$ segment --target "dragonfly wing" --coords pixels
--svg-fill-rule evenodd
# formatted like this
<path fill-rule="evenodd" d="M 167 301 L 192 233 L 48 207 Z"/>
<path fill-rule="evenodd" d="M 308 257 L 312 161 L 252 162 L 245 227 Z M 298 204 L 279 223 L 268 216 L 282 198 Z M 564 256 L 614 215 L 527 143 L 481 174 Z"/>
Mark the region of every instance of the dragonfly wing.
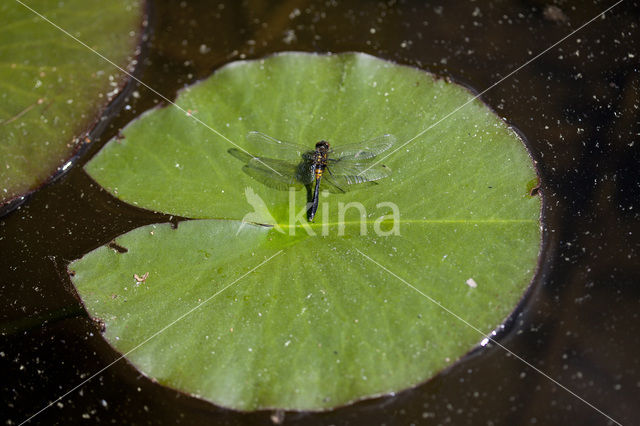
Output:
<path fill-rule="evenodd" d="M 281 190 L 288 190 L 289 187 L 301 187 L 304 182 L 299 181 L 304 177 L 300 166 L 296 164 L 280 160 L 266 158 L 254 157 L 243 167 L 243 171 L 256 180 L 270 187 Z"/>
<path fill-rule="evenodd" d="M 329 167 L 333 178 L 337 181 L 345 183 L 349 185 L 375 181 L 388 177 L 391 173 L 390 168 L 382 164 L 377 164 L 368 162 L 360 163 L 349 161 L 341 161 L 339 160 L 333 163 L 330 163 Z"/>
<path fill-rule="evenodd" d="M 330 154 L 330 157 L 339 160 L 344 159 L 360 161 L 372 158 L 389 149 L 396 142 L 396 138 L 392 135 L 387 134 L 362 142 L 335 147 Z"/>
<path fill-rule="evenodd" d="M 252 131 L 248 133 L 246 138 L 248 151 L 252 154 L 259 157 L 268 157 L 299 162 L 304 154 L 308 153 L 309 149 L 301 145 L 285 142 L 272 137 L 260 132 Z"/>
<path fill-rule="evenodd" d="M 356 188 L 360 189 L 367 186 L 373 185 L 377 185 L 377 182 L 370 181 L 364 183 L 360 185 L 354 185 L 348 180 L 346 176 L 337 176 L 326 173 L 323 176 L 321 184 L 321 190 L 326 190 L 332 193 L 344 193 L 356 189 Z"/>
<path fill-rule="evenodd" d="M 326 190 L 332 193 L 345 193 L 350 189 L 345 185 L 341 185 L 336 182 L 331 175 L 327 173 L 328 174 L 324 174 L 321 183 L 321 191 Z"/>
<path fill-rule="evenodd" d="M 310 184 L 315 181 L 315 169 L 312 163 L 308 162 L 303 162 L 298 164 L 297 168 L 296 179 L 301 183 L 305 185 Z"/>

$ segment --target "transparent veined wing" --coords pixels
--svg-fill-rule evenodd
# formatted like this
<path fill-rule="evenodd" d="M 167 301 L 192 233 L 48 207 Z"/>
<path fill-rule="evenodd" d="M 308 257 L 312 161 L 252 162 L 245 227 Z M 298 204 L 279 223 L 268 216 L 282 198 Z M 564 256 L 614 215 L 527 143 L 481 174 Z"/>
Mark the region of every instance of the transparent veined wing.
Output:
<path fill-rule="evenodd" d="M 247 134 L 246 139 L 248 143 L 247 146 L 249 153 L 258 157 L 268 157 L 292 161 L 299 161 L 303 158 L 308 159 L 311 148 L 305 146 L 282 141 L 260 132 L 252 131 Z"/>
<path fill-rule="evenodd" d="M 390 168 L 382 164 L 377 164 L 370 162 L 360 163 L 338 160 L 328 164 L 329 171 L 328 174 L 338 183 L 349 185 L 359 184 L 361 183 L 375 181 L 388 177 L 391 173 Z"/>
<path fill-rule="evenodd" d="M 323 175 L 320 191 L 327 191 L 331 193 L 343 193 L 347 192 L 350 188 L 346 185 L 341 185 L 336 182 L 332 177 L 329 173 Z"/>
<path fill-rule="evenodd" d="M 375 157 L 393 146 L 397 139 L 392 135 L 386 134 L 363 142 L 344 145 L 333 148 L 329 156 L 336 160 L 342 160 L 363 161 Z"/>
<path fill-rule="evenodd" d="M 333 176 L 328 173 L 324 173 L 322 179 L 321 187 L 321 191 L 327 190 L 331 193 L 344 193 L 356 189 L 361 189 L 365 187 L 373 185 L 377 185 L 378 183 L 374 181 L 367 181 L 362 183 L 358 185 L 354 185 L 352 180 L 348 180 L 346 176 Z"/>
<path fill-rule="evenodd" d="M 288 190 L 289 187 L 299 187 L 303 185 L 310 184 L 314 178 L 313 171 L 309 165 L 305 163 L 296 164 L 289 162 L 280 160 L 261 157 L 254 157 L 243 167 L 243 171 L 256 180 L 270 187 L 281 190 Z"/>

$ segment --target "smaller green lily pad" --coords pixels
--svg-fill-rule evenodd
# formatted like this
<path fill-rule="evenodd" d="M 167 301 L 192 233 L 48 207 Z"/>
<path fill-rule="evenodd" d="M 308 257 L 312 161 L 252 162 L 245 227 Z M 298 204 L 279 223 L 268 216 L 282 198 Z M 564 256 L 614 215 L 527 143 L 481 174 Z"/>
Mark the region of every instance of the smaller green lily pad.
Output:
<path fill-rule="evenodd" d="M 174 107 L 152 110 L 123 130 L 124 138 L 112 141 L 85 167 L 89 174 L 116 197 L 141 207 L 198 219 L 180 223 L 176 230 L 165 224 L 140 227 L 115 240 L 124 250 L 101 247 L 71 264 L 72 279 L 90 315 L 105 323 L 104 337 L 142 372 L 163 384 L 227 407 L 243 410 L 265 409 L 324 410 L 365 398 L 402 390 L 423 382 L 464 355 L 483 338 L 478 333 L 415 291 L 423 292 L 487 334 L 496 328 L 513 310 L 534 275 L 540 243 L 540 199 L 529 194 L 536 173 L 521 139 L 484 105 L 474 100 L 448 119 L 437 122 L 473 97 L 466 89 L 423 72 L 362 54 L 318 55 L 287 53 L 262 60 L 234 63 L 181 93 L 176 103 L 225 136 L 227 141 Z M 392 171 L 392 175 L 360 190 L 322 195 L 315 223 L 305 221 L 306 191 L 282 191 L 252 179 L 232 150 L 253 149 L 245 137 L 249 131 L 259 131 L 283 140 L 312 145 L 323 138 L 335 146 L 392 133 L 398 141 L 385 163 Z M 386 268 L 416 287 L 411 288 L 384 269 Z"/>
<path fill-rule="evenodd" d="M 121 89 L 127 77 L 111 64 L 52 25 L 18 2 L 9 0 L 0 3 L 0 205 L 36 189 L 58 171 L 85 142 L 87 133 L 96 123 L 101 112 Z M 143 2 L 139 0 L 119 0 L 107 2 L 96 0 L 69 0 L 62 2 L 35 0 L 25 4 L 121 67 L 126 68 L 132 63 L 140 37 L 143 13 Z"/>

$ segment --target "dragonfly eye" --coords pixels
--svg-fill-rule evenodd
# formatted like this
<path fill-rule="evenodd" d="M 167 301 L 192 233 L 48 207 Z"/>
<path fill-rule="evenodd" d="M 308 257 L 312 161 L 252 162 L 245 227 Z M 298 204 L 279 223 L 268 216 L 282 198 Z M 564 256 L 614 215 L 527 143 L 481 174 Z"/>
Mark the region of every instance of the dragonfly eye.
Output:
<path fill-rule="evenodd" d="M 316 144 L 316 149 L 319 150 L 328 151 L 330 146 L 328 142 L 323 140 L 317 143 Z"/>

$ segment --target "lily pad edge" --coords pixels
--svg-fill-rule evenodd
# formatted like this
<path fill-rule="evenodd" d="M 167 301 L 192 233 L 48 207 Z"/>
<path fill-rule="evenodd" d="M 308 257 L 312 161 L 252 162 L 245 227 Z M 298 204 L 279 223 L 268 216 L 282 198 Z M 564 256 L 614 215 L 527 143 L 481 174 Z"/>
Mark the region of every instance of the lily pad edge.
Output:
<path fill-rule="evenodd" d="M 531 280 L 525 289 L 520 300 L 515 307 L 494 330 L 484 337 L 498 341 L 512 331 L 516 324 L 516 319 L 527 304 L 535 289 L 534 283 L 539 280 L 543 267 L 552 256 L 550 248 L 551 242 L 543 224 L 547 209 L 537 161 L 533 157 L 530 145 L 524 135 L 504 117 L 497 113 L 495 109 L 485 102 L 478 92 L 465 83 L 460 82 L 448 76 L 443 77 L 411 65 L 401 64 L 385 58 L 381 58 L 361 52 L 350 51 L 342 52 L 311 52 L 283 51 L 259 57 L 231 61 L 216 69 L 208 76 L 176 91 L 175 98 L 169 103 L 162 103 L 143 112 L 121 129 L 121 132 L 146 115 L 172 106 L 184 92 L 190 91 L 219 71 L 248 62 L 291 54 L 321 57 L 343 55 L 360 55 L 383 60 L 395 65 L 414 69 L 431 77 L 434 82 L 441 81 L 460 86 L 496 116 L 500 118 L 525 147 L 527 153 L 533 165 L 537 180 L 529 196 L 540 196 L 540 215 L 538 220 L 541 234 L 537 263 Z M 298 413 L 302 412 L 315 413 L 330 412 L 362 402 L 397 395 L 402 392 L 410 391 L 427 383 L 466 360 L 477 357 L 485 346 L 481 345 L 483 338 L 478 338 L 478 343 L 448 365 L 425 380 L 420 381 L 397 392 L 384 392 L 362 396 L 336 406 L 309 410 L 284 409 L 277 407 L 263 407 L 257 410 L 246 410 L 220 405 L 210 399 L 178 389 L 149 376 L 134 365 L 105 338 L 106 342 L 116 353 L 120 354 L 135 372 L 142 375 L 152 383 L 159 384 L 181 394 L 198 399 L 223 409 L 241 413 L 270 412 L 270 411 Z M 241 223 L 240 219 L 218 218 L 193 218 L 185 217 L 167 211 L 157 212 L 174 216 L 177 222 L 155 222 L 143 226 L 172 224 L 176 230 L 182 221 L 212 221 Z M 72 283 L 73 294 L 80 302 L 88 317 L 95 323 L 102 335 L 101 319 L 91 316 Z M 245 226 L 273 228 L 274 225 L 249 222 L 244 222 Z M 92 250 L 68 264 L 67 271 L 69 275 L 73 274 L 70 268 L 72 264 L 93 251 Z M 131 204 L 114 196 L 120 201 L 128 204 L 135 208 L 141 208 L 151 212 L 151 210 Z M 117 243 L 119 238 L 138 227 L 119 235 L 111 241 Z M 85 169 L 85 174 L 94 182 L 100 186 Z M 95 248 L 95 250 L 109 244 L 108 242 Z M 219 133 L 225 138 L 225 134 Z M 110 142 L 106 141 L 103 146 Z M 195 125 L 202 125 L 196 122 Z"/>
<path fill-rule="evenodd" d="M 84 159 L 84 154 L 95 145 L 95 141 L 100 137 L 108 125 L 124 104 L 126 99 L 138 82 L 136 77 L 141 74 L 143 63 L 142 59 L 148 50 L 146 41 L 150 30 L 149 20 L 150 12 L 150 4 L 148 0 L 140 0 L 142 4 L 142 9 L 140 29 L 134 45 L 135 49 L 130 61 L 126 66 L 120 67 L 126 71 L 124 74 L 118 67 L 119 78 L 116 82 L 117 86 L 113 88 L 117 93 L 110 102 L 104 104 L 95 114 L 89 125 L 76 136 L 73 150 L 67 159 L 52 173 L 35 188 L 0 203 L 0 218 L 5 217 L 26 202 L 37 192 L 60 179 Z M 42 24 L 50 25 L 46 21 Z"/>

